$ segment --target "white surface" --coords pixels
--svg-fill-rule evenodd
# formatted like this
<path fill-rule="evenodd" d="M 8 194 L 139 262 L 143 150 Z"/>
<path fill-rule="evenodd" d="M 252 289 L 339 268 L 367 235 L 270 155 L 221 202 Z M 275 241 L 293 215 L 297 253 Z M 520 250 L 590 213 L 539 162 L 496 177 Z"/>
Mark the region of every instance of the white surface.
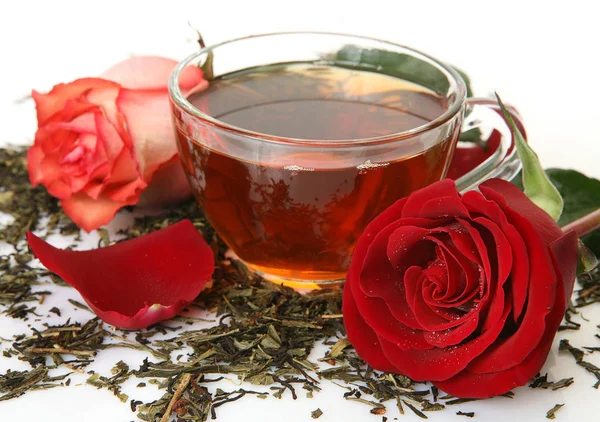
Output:
<path fill-rule="evenodd" d="M 320 30 L 368 35 L 412 46 L 461 67 L 471 75 L 476 93 L 483 95 L 497 89 L 506 101 L 516 105 L 524 117 L 531 141 L 545 165 L 578 169 L 600 178 L 600 134 L 597 123 L 600 118 L 597 49 L 599 34 L 592 1 L 547 2 L 373 1 L 211 1 L 200 0 L 180 2 L 120 1 L 77 2 L 20 0 L 0 2 L 0 143 L 30 143 L 36 127 L 32 101 L 14 102 L 34 89 L 45 91 L 56 83 L 101 73 L 104 69 L 131 54 L 158 54 L 179 59 L 196 50 L 194 34 L 187 25 L 188 20 L 202 31 L 209 44 L 248 34 L 285 30 Z M 513 400 L 500 398 L 451 407 L 441 412 L 427 413 L 433 421 L 466 420 L 454 414 L 459 410 L 476 412 L 476 421 L 520 420 L 545 421 L 545 413 L 556 403 L 567 403 L 557 414 L 556 421 L 582 421 L 595 419 L 600 411 L 600 392 L 591 388 L 595 379 L 554 347 L 544 370 L 552 380 L 574 375 L 576 385 L 555 392 L 519 388 Z M 74 384 L 70 387 L 31 393 L 14 401 L 0 402 L 0 421 L 95 422 L 136 420 L 128 405 L 121 403 L 108 392 Z M 311 421 L 310 412 L 319 407 L 324 413 L 318 422 L 347 421 L 380 421 L 382 417 L 370 415 L 364 405 L 343 400 L 341 388 L 324 382 L 324 390 L 310 400 L 300 397 L 296 402 L 286 395 L 283 400 L 246 398 L 235 404 L 218 409 L 218 421 Z M 600 340 L 594 338 L 600 318 L 600 305 L 582 310 L 588 320 L 579 333 L 561 332 L 556 339 L 569 338 L 574 346 L 600 346 Z M 136 368 L 141 358 L 129 350 L 102 351 L 93 368 L 104 374 L 121 358 Z M 63 322 L 69 315 L 83 321 L 89 318 L 82 312 L 70 312 L 65 299 L 78 296 L 72 290 L 63 288 L 48 298 L 47 308 L 56 305 L 63 310 Z M 0 318 L 0 336 L 7 337 L 27 330 L 24 322 Z M 0 372 L 27 367 L 21 362 L 0 358 Z M 131 387 L 132 397 L 149 399 L 152 393 Z M 391 421 L 398 416 L 392 403 L 386 415 Z M 409 410 L 400 420 L 418 420 Z M 600 366 L 599 356 L 591 355 L 585 358 Z M 94 247 L 92 237 L 83 247 Z M 0 350 L 11 346 L 0 342 Z"/>

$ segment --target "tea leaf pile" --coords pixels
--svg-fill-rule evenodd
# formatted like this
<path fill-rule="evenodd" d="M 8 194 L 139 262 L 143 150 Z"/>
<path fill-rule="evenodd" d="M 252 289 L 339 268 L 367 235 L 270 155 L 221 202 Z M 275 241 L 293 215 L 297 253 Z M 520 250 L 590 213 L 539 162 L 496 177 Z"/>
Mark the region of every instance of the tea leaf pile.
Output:
<path fill-rule="evenodd" d="M 61 316 L 60 308 L 43 306 L 44 299 L 66 285 L 63 281 L 37 266 L 23 240 L 27 230 L 37 230 L 46 234 L 59 233 L 76 239 L 80 232 L 62 212 L 58 203 L 41 188 L 32 188 L 28 181 L 24 151 L 0 149 L 0 212 L 8 215 L 8 223 L 0 227 L 1 251 L 9 251 L 0 256 L 0 315 L 30 322 L 30 332 L 15 335 L 12 339 L 0 339 L 0 344 L 11 343 L 3 352 L 3 358 L 29 362 L 31 370 L 0 373 L 0 401 L 16 398 L 30 391 L 70 385 L 73 374 L 85 376 L 89 385 L 109 390 L 121 401 L 127 402 L 140 420 L 165 422 L 174 416 L 178 422 L 215 419 L 223 405 L 231 405 L 250 396 L 263 399 L 309 397 L 318 394 L 324 381 L 340 385 L 340 400 L 356 401 L 365 404 L 365 415 L 384 415 L 391 405 L 401 413 L 410 412 L 425 420 L 428 413 L 451 408 L 452 414 L 473 418 L 474 413 L 457 409 L 469 401 L 439 394 L 438 388 L 416 383 L 405 376 L 374 371 L 359 358 L 345 337 L 341 311 L 341 291 L 321 289 L 305 295 L 254 276 L 225 256 L 225 248 L 194 203 L 189 202 L 156 216 L 142 216 L 111 239 L 107 231 L 98 233 L 102 245 L 146 234 L 188 217 L 215 249 L 218 263 L 212 284 L 189 306 L 184 315 L 140 331 L 128 332 L 106 326 L 90 313 L 86 321 L 67 321 L 61 325 L 49 325 L 49 316 Z M 108 348 L 132 348 L 148 356 L 135 367 L 119 361 L 108 375 L 88 371 L 88 366 Z M 600 274 L 596 272 L 583 282 L 575 302 L 581 306 L 600 301 Z M 123 393 L 124 382 L 135 379 L 139 389 L 151 384 L 163 390 L 161 397 L 147 403 Z M 561 389 L 573 384 L 573 377 L 550 382 L 545 374 L 533 380 L 530 387 L 551 390 Z M 566 342 L 560 348 L 570 352 L 581 366 L 596 375 L 596 368 L 583 358 L 585 353 Z M 222 388 L 224 378 L 234 377 L 243 383 L 228 391 Z M 316 358 L 311 354 L 320 343 L 325 345 L 326 353 Z M 87 306 L 71 299 L 69 303 L 87 316 Z M 318 409 L 307 413 L 307 420 L 320 418 L 324 412 Z M 547 413 L 550 418 L 561 407 L 556 407 Z"/>

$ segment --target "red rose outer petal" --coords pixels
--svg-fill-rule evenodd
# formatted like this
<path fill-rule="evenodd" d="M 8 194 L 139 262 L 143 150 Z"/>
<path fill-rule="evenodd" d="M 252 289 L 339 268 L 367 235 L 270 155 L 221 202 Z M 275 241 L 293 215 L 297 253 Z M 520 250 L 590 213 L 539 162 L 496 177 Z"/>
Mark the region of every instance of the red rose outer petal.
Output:
<path fill-rule="evenodd" d="M 555 303 L 558 282 L 547 245 L 544 240 L 529 221 L 516 212 L 510 209 L 505 209 L 506 214 L 520 232 L 530 253 L 531 270 L 528 285 L 528 301 L 524 312 L 522 321 L 515 333 L 506 339 L 500 344 L 492 346 L 475 361 L 471 367 L 471 371 L 482 373 L 505 370 L 520 363 L 536 348 L 544 334 L 548 331 L 545 322 L 546 316 L 556 307 L 562 308 L 562 314 L 566 307 Z M 513 280 L 513 284 L 519 282 L 519 280 Z"/>
<path fill-rule="evenodd" d="M 565 310 L 569 305 L 573 291 L 575 278 L 577 274 L 578 252 L 578 235 L 572 231 L 570 231 L 560 238 L 550 244 L 551 253 L 553 261 L 558 272 L 562 277 L 565 293 Z M 555 302 L 559 303 L 557 299 Z"/>
<path fill-rule="evenodd" d="M 396 222 L 385 227 L 373 238 L 366 251 L 356 278 L 356 286 L 353 286 L 358 307 L 368 324 L 376 329 L 380 325 L 390 325 L 389 319 L 396 319 L 399 323 L 414 329 L 421 329 L 406 300 L 405 286 L 400 281 L 403 274 L 394 266 L 394 262 L 387 255 L 389 237 L 401 226 L 401 222 Z M 356 295 L 360 292 L 374 300 L 362 300 Z M 413 228 L 420 233 L 423 229 Z M 384 311 L 381 306 L 385 307 Z"/>
<path fill-rule="evenodd" d="M 370 298 L 363 293 L 360 286 L 361 271 L 368 249 L 372 243 L 374 236 L 399 218 L 406 200 L 405 198 L 391 205 L 366 227 L 356 246 L 344 289 L 344 293 L 346 296 L 346 289 L 351 289 L 355 304 L 361 315 L 371 327 L 373 322 L 378 321 L 379 325 L 385 325 L 380 334 L 390 333 L 390 338 L 399 341 L 399 347 L 406 348 L 410 347 L 421 348 L 431 348 L 424 340 L 421 333 L 401 323 L 393 317 L 383 300 L 379 298 Z M 356 338 L 354 342 L 361 342 L 360 338 Z M 352 328 L 346 322 L 346 328 Z M 387 264 L 391 269 L 390 263 L 386 260 Z"/>
<path fill-rule="evenodd" d="M 371 329 L 377 330 L 378 335 L 383 336 L 395 344 L 403 350 L 413 348 L 421 350 L 433 347 L 424 340 L 422 331 L 413 328 L 397 319 L 385 301 L 378 297 L 368 297 L 361 289 L 358 280 L 354 274 L 349 273 L 347 278 L 345 290 L 350 289 L 352 290 L 354 301 L 361 317 Z M 407 305 L 403 310 L 411 311 Z"/>
<path fill-rule="evenodd" d="M 531 265 L 527 296 L 528 302 L 525 308 L 522 322 L 516 332 L 501 343 L 491 347 L 469 367 L 472 372 L 485 373 L 505 370 L 516 365 L 525 359 L 536 346 L 548 330 L 557 331 L 546 326 L 545 318 L 555 307 L 562 308 L 563 314 L 566 307 L 556 300 L 555 296 L 562 287 L 558 285 L 562 276 L 559 268 L 553 271 L 552 258 L 546 245 L 564 236 L 556 223 L 544 212 L 532 203 L 523 193 L 508 182 L 496 180 L 490 184 L 486 183 L 481 189 L 485 196 L 495 202 L 503 209 L 508 221 L 514 225 L 523 239 L 530 254 L 529 259 Z M 513 280 L 513 286 L 521 280 Z M 558 236 L 551 239 L 543 236 Z M 565 260 L 572 264 L 573 260 Z"/>
<path fill-rule="evenodd" d="M 453 199 L 459 201 L 460 201 L 460 197 L 457 191 L 454 181 L 448 179 L 444 179 L 412 193 L 407 198 L 403 208 L 401 216 L 400 215 L 396 218 L 404 217 L 402 218 L 411 217 L 422 218 L 424 215 L 422 210 L 425 203 L 434 198 L 447 197 L 449 201 Z M 459 216 L 463 216 L 463 209 L 459 207 L 458 212 Z"/>
<path fill-rule="evenodd" d="M 392 343 L 380 337 L 380 342 L 384 353 L 390 362 L 396 366 L 398 372 L 407 376 L 416 381 L 439 381 L 446 380 L 456 375 L 466 368 L 469 363 L 487 349 L 499 336 L 510 311 L 510 307 L 507 303 L 501 320 L 492 328 L 469 342 L 448 348 L 435 348 L 428 350 L 402 350 Z"/>
<path fill-rule="evenodd" d="M 167 228 L 104 248 L 86 251 L 74 251 L 57 249 L 31 233 L 27 233 L 27 240 L 33 252 L 49 270 L 56 273 L 77 290 L 103 321 L 118 327 L 129 329 L 139 329 L 174 316 L 197 296 L 211 278 L 214 268 L 213 251 L 189 220 L 184 220 Z"/>
<path fill-rule="evenodd" d="M 563 235 L 562 231 L 552 217 L 532 202 L 524 193 L 511 183 L 500 179 L 491 179 L 480 185 L 480 190 L 486 198 L 498 203 L 503 209 L 507 206 L 511 209 L 516 211 L 530 222 L 538 233 L 543 237 L 546 243 L 550 243 Z"/>
<path fill-rule="evenodd" d="M 360 357 L 374 369 L 387 372 L 394 372 L 396 369 L 389 361 L 382 352 L 378 337 L 368 324 L 364 320 L 358 311 L 352 293 L 349 283 L 347 283 L 344 289 L 342 303 L 342 307 L 348 340 L 355 348 Z"/>

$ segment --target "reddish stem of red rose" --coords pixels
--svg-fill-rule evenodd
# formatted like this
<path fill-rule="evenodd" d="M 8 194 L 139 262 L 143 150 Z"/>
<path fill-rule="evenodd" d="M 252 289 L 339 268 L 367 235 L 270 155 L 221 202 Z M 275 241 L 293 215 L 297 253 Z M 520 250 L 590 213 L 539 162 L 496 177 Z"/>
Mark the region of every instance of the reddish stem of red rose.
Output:
<path fill-rule="evenodd" d="M 562 227 L 563 232 L 567 232 L 574 229 L 578 236 L 581 237 L 599 228 L 600 228 L 600 209 L 598 209 Z"/>

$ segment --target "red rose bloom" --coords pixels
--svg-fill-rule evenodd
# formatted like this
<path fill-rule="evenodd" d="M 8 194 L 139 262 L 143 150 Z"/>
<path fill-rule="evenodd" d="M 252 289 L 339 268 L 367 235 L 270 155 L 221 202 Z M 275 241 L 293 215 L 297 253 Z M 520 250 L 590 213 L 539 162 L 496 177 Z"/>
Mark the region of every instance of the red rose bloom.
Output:
<path fill-rule="evenodd" d="M 481 184 L 480 192 L 472 191 L 460 196 L 452 180 L 444 180 L 417 191 L 388 208 L 367 227 L 356 247 L 344 290 L 343 311 L 348 338 L 362 358 L 375 369 L 404 374 L 417 381 L 431 381 L 442 390 L 457 397 L 482 398 L 504 393 L 529 381 L 543 366 L 572 292 L 577 262 L 577 235 L 573 232 L 564 234 L 551 217 L 533 203 L 518 189 L 506 181 L 493 179 Z"/>

